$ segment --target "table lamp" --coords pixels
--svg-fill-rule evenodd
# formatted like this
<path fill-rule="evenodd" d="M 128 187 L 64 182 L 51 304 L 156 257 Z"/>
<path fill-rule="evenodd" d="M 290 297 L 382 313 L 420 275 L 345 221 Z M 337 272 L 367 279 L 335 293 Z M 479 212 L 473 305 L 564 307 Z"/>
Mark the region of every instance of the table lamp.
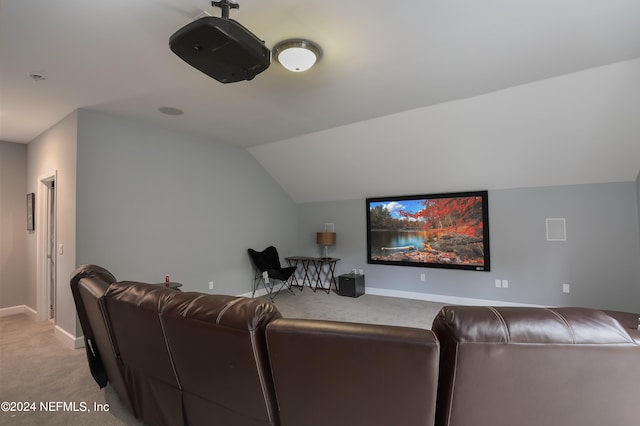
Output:
<path fill-rule="evenodd" d="M 317 232 L 316 237 L 316 244 L 324 246 L 324 257 L 328 259 L 328 246 L 336 244 L 336 232 L 329 232 L 325 231 L 323 232 Z"/>

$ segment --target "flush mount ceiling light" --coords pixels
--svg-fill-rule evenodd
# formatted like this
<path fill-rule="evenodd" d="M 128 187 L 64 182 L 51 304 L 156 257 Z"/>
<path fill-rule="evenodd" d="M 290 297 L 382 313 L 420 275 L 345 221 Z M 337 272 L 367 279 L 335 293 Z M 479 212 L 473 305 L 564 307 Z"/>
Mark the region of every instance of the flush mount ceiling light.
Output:
<path fill-rule="evenodd" d="M 294 72 L 302 72 L 307 70 L 312 67 L 321 56 L 321 50 L 319 46 L 311 41 L 300 39 L 290 39 L 277 43 L 273 49 L 273 55 L 278 62 L 287 69 Z"/>

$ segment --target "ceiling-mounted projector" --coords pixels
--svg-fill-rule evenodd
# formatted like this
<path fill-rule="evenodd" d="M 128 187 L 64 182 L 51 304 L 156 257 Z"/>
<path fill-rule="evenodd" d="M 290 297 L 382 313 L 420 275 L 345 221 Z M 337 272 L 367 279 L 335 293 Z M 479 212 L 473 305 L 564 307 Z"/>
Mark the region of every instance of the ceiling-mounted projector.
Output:
<path fill-rule="evenodd" d="M 213 6 L 222 8 L 222 18 L 208 16 L 195 20 L 177 31 L 170 37 L 169 44 L 171 50 L 188 64 L 211 77 L 223 83 L 229 83 L 252 79 L 258 74 L 267 69 L 270 64 L 270 50 L 266 47 L 265 43 L 236 21 L 229 18 L 229 8 L 239 8 L 238 3 L 232 3 L 228 0 L 212 1 Z"/>

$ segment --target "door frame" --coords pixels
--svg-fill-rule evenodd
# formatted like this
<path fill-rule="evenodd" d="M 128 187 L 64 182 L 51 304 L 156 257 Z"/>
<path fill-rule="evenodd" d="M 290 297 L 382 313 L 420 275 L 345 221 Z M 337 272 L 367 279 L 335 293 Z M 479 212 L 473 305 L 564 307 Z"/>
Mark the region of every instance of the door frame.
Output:
<path fill-rule="evenodd" d="M 49 224 L 48 217 L 50 213 L 48 210 L 49 205 L 48 200 L 51 182 L 54 182 L 56 192 L 58 187 L 57 176 L 57 169 L 49 173 L 46 173 L 38 177 L 36 197 L 36 238 L 37 242 L 36 255 L 37 304 L 37 316 L 38 320 L 48 320 L 52 301 L 55 303 L 55 294 L 51 294 L 48 277 L 50 277 L 49 262 L 47 256 L 49 241 Z M 54 201 L 54 218 L 57 223 L 57 192 Z M 55 241 L 52 255 L 56 257 L 57 235 L 53 236 Z M 54 315 L 53 322 L 56 323 L 57 311 L 54 305 Z M 53 276 L 57 278 L 55 270 Z M 54 233 L 57 228 L 54 224 Z"/>

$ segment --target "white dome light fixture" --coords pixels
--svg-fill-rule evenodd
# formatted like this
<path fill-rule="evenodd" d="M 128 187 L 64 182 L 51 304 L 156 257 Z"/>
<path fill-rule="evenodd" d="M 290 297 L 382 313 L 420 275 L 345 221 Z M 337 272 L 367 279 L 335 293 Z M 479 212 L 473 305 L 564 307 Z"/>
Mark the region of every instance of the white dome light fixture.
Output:
<path fill-rule="evenodd" d="M 289 70 L 295 72 L 302 72 L 307 70 L 313 66 L 320 58 L 321 54 L 321 50 L 319 46 L 311 41 L 300 39 L 288 39 L 280 42 L 274 46 L 273 51 L 274 58 L 284 67 Z"/>

